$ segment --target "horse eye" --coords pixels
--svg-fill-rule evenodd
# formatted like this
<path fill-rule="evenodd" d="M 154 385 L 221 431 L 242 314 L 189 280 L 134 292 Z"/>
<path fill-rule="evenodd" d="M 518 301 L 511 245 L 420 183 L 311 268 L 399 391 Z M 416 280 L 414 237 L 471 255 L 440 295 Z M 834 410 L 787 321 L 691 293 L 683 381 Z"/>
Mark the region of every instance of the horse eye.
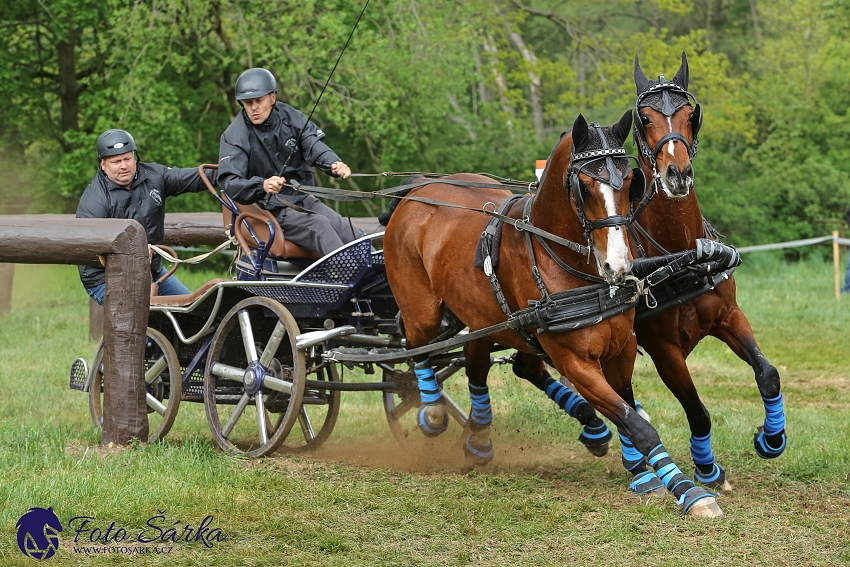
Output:
<path fill-rule="evenodd" d="M 643 125 L 647 125 L 650 124 L 651 121 L 649 117 L 645 115 L 640 115 L 640 118 Z"/>

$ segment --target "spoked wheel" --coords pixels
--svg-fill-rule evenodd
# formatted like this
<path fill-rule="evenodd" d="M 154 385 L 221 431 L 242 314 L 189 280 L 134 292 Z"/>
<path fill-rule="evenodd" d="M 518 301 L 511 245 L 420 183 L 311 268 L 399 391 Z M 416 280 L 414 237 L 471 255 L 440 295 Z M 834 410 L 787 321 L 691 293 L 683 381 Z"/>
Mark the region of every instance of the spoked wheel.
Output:
<path fill-rule="evenodd" d="M 213 338 L 207 360 L 204 382 L 204 402 L 206 414 L 215 442 L 224 451 L 256 458 L 270 454 L 280 447 L 300 415 L 306 375 L 304 353 L 296 348 L 296 338 L 299 333 L 297 323 L 287 309 L 276 301 L 255 295 L 239 302 L 224 317 Z"/>
<path fill-rule="evenodd" d="M 426 439 L 417 424 L 417 413 L 421 403 L 417 380 L 412 367 L 405 371 L 390 364 L 380 364 L 383 371 L 382 382 L 391 382 L 397 384 L 394 389 L 384 391 L 383 398 L 385 412 L 391 432 L 400 444 L 405 445 Z M 440 384 L 464 367 L 463 358 L 454 358 L 444 355 L 439 357 L 432 357 L 433 368 Z M 447 410 L 450 417 L 450 430 L 452 421 L 464 430 L 468 420 L 468 415 L 443 388 L 443 396 L 447 405 Z"/>
<path fill-rule="evenodd" d="M 165 437 L 174 422 L 182 395 L 181 369 L 176 352 L 168 339 L 160 332 L 149 327 L 146 331 L 145 364 L 146 398 L 148 410 L 149 431 L 148 442 L 153 443 Z M 97 427 L 102 428 L 103 420 L 103 366 L 104 348 L 102 342 L 96 354 L 91 370 L 92 376 L 89 389 L 89 401 L 91 417 Z"/>
<path fill-rule="evenodd" d="M 331 363 L 311 369 L 311 374 L 307 377 L 314 382 L 305 387 L 301 408 L 297 421 L 298 425 L 294 426 L 283 445 L 285 449 L 296 452 L 316 449 L 329 437 L 335 427 L 340 407 L 341 391 L 324 389 L 315 382 L 342 382 L 336 364 Z"/>

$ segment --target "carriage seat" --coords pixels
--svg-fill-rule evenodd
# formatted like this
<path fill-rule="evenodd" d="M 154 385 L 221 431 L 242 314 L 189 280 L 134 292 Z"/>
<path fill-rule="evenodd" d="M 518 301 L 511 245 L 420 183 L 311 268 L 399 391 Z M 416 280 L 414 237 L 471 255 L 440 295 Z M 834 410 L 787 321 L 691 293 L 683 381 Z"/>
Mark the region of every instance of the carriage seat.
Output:
<path fill-rule="evenodd" d="M 167 296 L 153 295 L 150 298 L 150 306 L 156 306 L 186 307 L 194 303 L 198 298 L 215 285 L 228 280 L 224 278 L 216 278 L 205 283 L 193 293 L 181 295 L 171 295 Z"/>
<path fill-rule="evenodd" d="M 284 233 L 275 217 L 268 211 L 255 204 L 245 204 L 234 203 L 241 213 L 251 213 L 245 217 L 255 234 L 263 241 L 268 241 L 269 231 L 266 222 L 271 221 L 275 229 L 275 237 L 269 252 L 274 257 L 285 260 L 298 259 L 307 259 L 312 260 L 320 258 L 321 254 L 317 251 L 302 247 L 284 238 Z M 232 223 L 234 219 L 233 214 L 224 204 L 222 210 L 224 227 L 230 233 Z M 246 227 L 240 223 L 240 232 L 246 242 L 250 245 L 253 241 Z"/>

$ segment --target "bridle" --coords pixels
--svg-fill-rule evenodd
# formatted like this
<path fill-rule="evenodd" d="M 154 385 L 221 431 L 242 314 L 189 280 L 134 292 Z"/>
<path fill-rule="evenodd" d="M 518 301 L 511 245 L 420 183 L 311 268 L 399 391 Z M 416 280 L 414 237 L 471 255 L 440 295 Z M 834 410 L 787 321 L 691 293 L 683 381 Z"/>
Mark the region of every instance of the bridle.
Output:
<path fill-rule="evenodd" d="M 603 148 L 582 152 L 576 152 L 573 146 L 564 189 L 568 188 L 573 198 L 584 233 L 585 240 L 592 246 L 591 231 L 601 228 L 629 225 L 633 222 L 635 214 L 631 213 L 627 216 L 615 215 L 591 221 L 586 217 L 579 178 L 579 174 L 583 173 L 598 181 L 610 185 L 616 192 L 622 188 L 627 172 L 621 173 L 614 163 L 614 158 L 627 160 L 634 159 L 637 163 L 637 158 L 628 154 L 623 147 L 611 147 L 605 136 L 601 126 L 596 122 L 592 122 L 588 127 L 595 129 Z M 640 190 L 640 194 L 637 198 L 642 198 L 645 187 L 645 179 L 640 168 L 636 166 L 633 170 L 633 178 L 630 193 L 630 198 Z M 602 159 L 606 160 L 603 167 L 608 173 L 608 179 L 601 177 L 599 173 L 587 171 L 589 165 Z"/>
<path fill-rule="evenodd" d="M 658 83 L 647 88 L 637 98 L 633 114 L 633 141 L 639 148 L 640 154 L 647 159 L 653 170 L 654 178 L 656 173 L 656 157 L 667 142 L 678 141 L 684 144 L 691 160 L 696 156 L 698 144 L 698 133 L 701 127 L 703 118 L 701 106 L 693 94 L 673 82 L 667 81 L 663 75 L 659 75 Z M 661 104 L 659 108 L 654 105 L 651 106 L 669 118 L 684 104 L 678 105 L 673 103 L 671 94 L 678 94 L 684 97 L 693 109 L 693 113 L 689 119 L 692 125 L 693 139 L 691 143 L 679 132 L 671 132 L 662 137 L 653 150 L 649 146 L 646 137 L 645 129 L 640 117 L 639 109 L 643 106 L 649 106 L 641 103 L 649 96 L 661 92 Z"/>

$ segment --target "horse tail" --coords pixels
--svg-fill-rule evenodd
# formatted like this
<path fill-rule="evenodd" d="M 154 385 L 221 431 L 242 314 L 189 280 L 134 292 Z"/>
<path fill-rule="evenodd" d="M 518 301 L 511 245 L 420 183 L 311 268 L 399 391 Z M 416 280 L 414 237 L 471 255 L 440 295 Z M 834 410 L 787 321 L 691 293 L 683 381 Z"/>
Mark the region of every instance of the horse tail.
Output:
<path fill-rule="evenodd" d="M 395 209 L 401 201 L 401 197 L 405 196 L 410 192 L 410 188 L 397 193 L 398 197 L 393 198 L 390 203 L 388 210 L 378 216 L 378 222 L 383 226 L 387 226 L 390 219 Z M 426 177 L 422 175 L 413 175 L 415 176 L 410 176 L 403 179 L 400 185 L 410 185 L 420 179 L 424 179 Z"/>

